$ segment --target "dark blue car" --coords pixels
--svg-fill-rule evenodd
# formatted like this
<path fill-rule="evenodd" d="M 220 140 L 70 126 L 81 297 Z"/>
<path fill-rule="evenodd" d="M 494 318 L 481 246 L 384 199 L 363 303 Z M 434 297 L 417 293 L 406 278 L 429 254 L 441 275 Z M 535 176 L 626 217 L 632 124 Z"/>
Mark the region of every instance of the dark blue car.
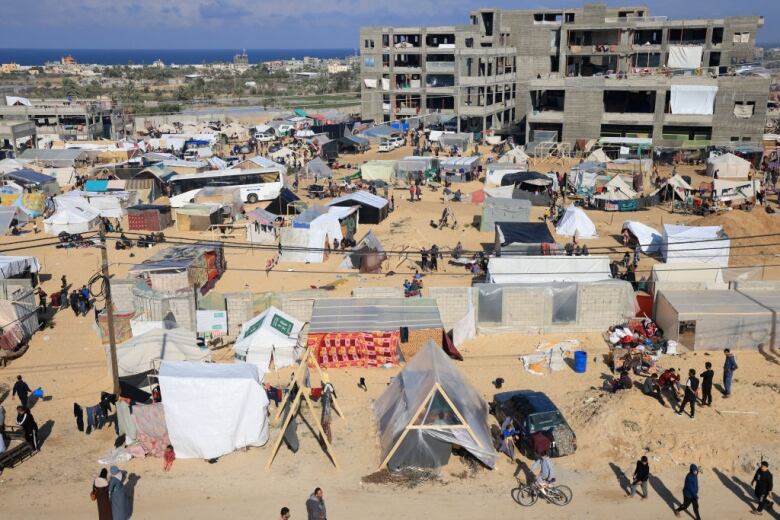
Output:
<path fill-rule="evenodd" d="M 532 454 L 531 444 L 534 434 L 541 434 L 546 436 L 551 443 L 551 456 L 556 457 L 570 454 L 576 452 L 576 436 L 557 406 L 544 393 L 530 390 L 518 390 L 495 394 L 489 408 L 500 424 L 509 416 L 513 418 L 515 426 L 520 432 L 520 449 L 527 454 Z"/>

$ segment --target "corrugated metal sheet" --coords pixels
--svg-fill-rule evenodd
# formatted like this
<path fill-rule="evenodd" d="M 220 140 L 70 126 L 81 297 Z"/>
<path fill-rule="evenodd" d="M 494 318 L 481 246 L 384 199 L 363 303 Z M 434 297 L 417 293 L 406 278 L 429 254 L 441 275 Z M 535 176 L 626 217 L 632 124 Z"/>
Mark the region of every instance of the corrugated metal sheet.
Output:
<path fill-rule="evenodd" d="M 434 299 L 426 298 L 373 298 L 349 299 L 329 298 L 316 300 L 314 304 L 310 326 L 310 332 L 348 332 L 396 330 L 402 327 L 413 329 L 442 328 L 442 323 L 438 307 Z"/>

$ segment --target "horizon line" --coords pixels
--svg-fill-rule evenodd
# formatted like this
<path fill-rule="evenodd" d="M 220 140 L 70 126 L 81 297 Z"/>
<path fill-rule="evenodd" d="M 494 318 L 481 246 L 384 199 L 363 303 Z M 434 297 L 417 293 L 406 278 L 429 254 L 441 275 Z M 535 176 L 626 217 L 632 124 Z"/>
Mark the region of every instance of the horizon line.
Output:
<path fill-rule="evenodd" d="M 252 48 L 238 46 L 240 47 L 208 48 L 182 48 L 160 47 L 143 47 L 139 48 L 129 47 L 92 48 L 48 47 L 3 47 L 3 51 L 26 50 L 57 50 L 80 51 L 92 51 L 131 50 L 137 51 L 140 50 L 149 50 L 158 51 L 162 50 L 169 51 L 221 51 L 250 50 L 348 50 L 353 50 L 358 47 L 260 47 Z"/>

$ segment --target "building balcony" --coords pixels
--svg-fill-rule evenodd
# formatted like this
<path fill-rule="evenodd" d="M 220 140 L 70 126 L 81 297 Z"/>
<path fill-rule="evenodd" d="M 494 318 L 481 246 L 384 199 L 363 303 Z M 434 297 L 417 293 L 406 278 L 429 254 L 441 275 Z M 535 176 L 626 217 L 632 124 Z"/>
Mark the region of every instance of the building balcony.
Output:
<path fill-rule="evenodd" d="M 652 125 L 654 121 L 654 113 L 627 113 L 605 112 L 602 116 L 602 124 L 637 124 Z"/>
<path fill-rule="evenodd" d="M 421 66 L 394 66 L 393 71 L 398 74 L 421 74 L 422 70 Z"/>
<path fill-rule="evenodd" d="M 427 72 L 434 73 L 455 73 L 455 62 L 426 62 L 425 67 Z"/>
<path fill-rule="evenodd" d="M 680 125 L 703 126 L 713 126 L 713 115 L 697 115 L 675 114 L 664 114 L 664 125 Z"/>
<path fill-rule="evenodd" d="M 564 120 L 564 111 L 534 111 L 528 113 L 527 116 L 528 121 L 534 123 L 562 123 Z"/>
<path fill-rule="evenodd" d="M 394 110 L 396 114 L 402 116 L 414 116 L 418 114 L 423 109 L 416 107 L 398 107 Z"/>
<path fill-rule="evenodd" d="M 516 81 L 516 73 L 511 73 L 509 74 L 502 74 L 491 76 L 459 76 L 460 86 L 484 86 Z"/>

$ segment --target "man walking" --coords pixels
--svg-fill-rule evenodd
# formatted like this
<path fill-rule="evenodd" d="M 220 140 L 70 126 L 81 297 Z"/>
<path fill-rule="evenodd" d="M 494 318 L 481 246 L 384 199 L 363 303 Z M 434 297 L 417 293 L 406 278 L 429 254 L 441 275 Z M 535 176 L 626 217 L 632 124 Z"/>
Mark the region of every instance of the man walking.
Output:
<path fill-rule="evenodd" d="M 690 369 L 687 381 L 685 387 L 683 400 L 677 413 L 679 417 L 682 413 L 685 407 L 686 403 L 690 403 L 690 417 L 693 421 L 695 413 L 695 405 L 698 393 L 699 384 L 699 380 L 696 376 L 695 369 Z"/>
<path fill-rule="evenodd" d="M 435 243 L 430 250 L 431 257 L 430 262 L 430 266 L 432 271 L 438 271 L 438 263 L 439 251 L 438 247 Z"/>
<path fill-rule="evenodd" d="M 734 371 L 738 368 L 734 355 L 730 351 L 728 348 L 724 350 L 725 358 L 723 376 L 724 397 L 727 398 L 731 396 L 731 390 Z"/>
<path fill-rule="evenodd" d="M 306 502 L 307 518 L 309 520 L 327 520 L 326 509 L 323 496 L 323 492 L 321 488 L 317 487 Z"/>
<path fill-rule="evenodd" d="M 641 496 L 642 500 L 647 499 L 648 495 L 648 489 L 647 485 L 649 477 L 649 465 L 647 456 L 642 456 L 640 460 L 636 462 L 636 467 L 633 476 L 633 480 L 630 489 L 630 497 L 635 496 L 637 485 L 641 485 L 642 491 Z"/>
<path fill-rule="evenodd" d="M 758 506 L 752 513 L 756 515 L 762 515 L 764 509 L 773 509 L 773 503 L 767 498 L 773 489 L 773 475 L 769 470 L 768 461 L 762 461 L 751 482 L 751 484 L 755 485 L 754 491 L 758 502 Z"/>
<path fill-rule="evenodd" d="M 714 373 L 711 362 L 705 362 L 705 370 L 701 374 L 702 391 L 701 404 L 703 406 L 712 406 L 712 388 Z"/>
<path fill-rule="evenodd" d="M 30 411 L 24 406 L 17 406 L 17 417 L 16 422 L 17 426 L 23 430 L 25 438 L 34 451 L 38 451 L 39 447 L 38 440 L 38 427 Z"/>
<path fill-rule="evenodd" d="M 18 396 L 21 404 L 26 409 L 28 405 L 28 397 L 31 391 L 28 385 L 23 379 L 21 375 L 17 375 L 17 380 L 13 387 L 12 392 L 12 396 Z"/>
<path fill-rule="evenodd" d="M 691 464 L 689 471 L 685 479 L 683 491 L 683 502 L 680 507 L 674 510 L 675 516 L 679 517 L 681 511 L 687 511 L 688 507 L 692 505 L 695 520 L 702 520 L 699 514 L 698 493 L 698 468 L 695 464 Z"/>

